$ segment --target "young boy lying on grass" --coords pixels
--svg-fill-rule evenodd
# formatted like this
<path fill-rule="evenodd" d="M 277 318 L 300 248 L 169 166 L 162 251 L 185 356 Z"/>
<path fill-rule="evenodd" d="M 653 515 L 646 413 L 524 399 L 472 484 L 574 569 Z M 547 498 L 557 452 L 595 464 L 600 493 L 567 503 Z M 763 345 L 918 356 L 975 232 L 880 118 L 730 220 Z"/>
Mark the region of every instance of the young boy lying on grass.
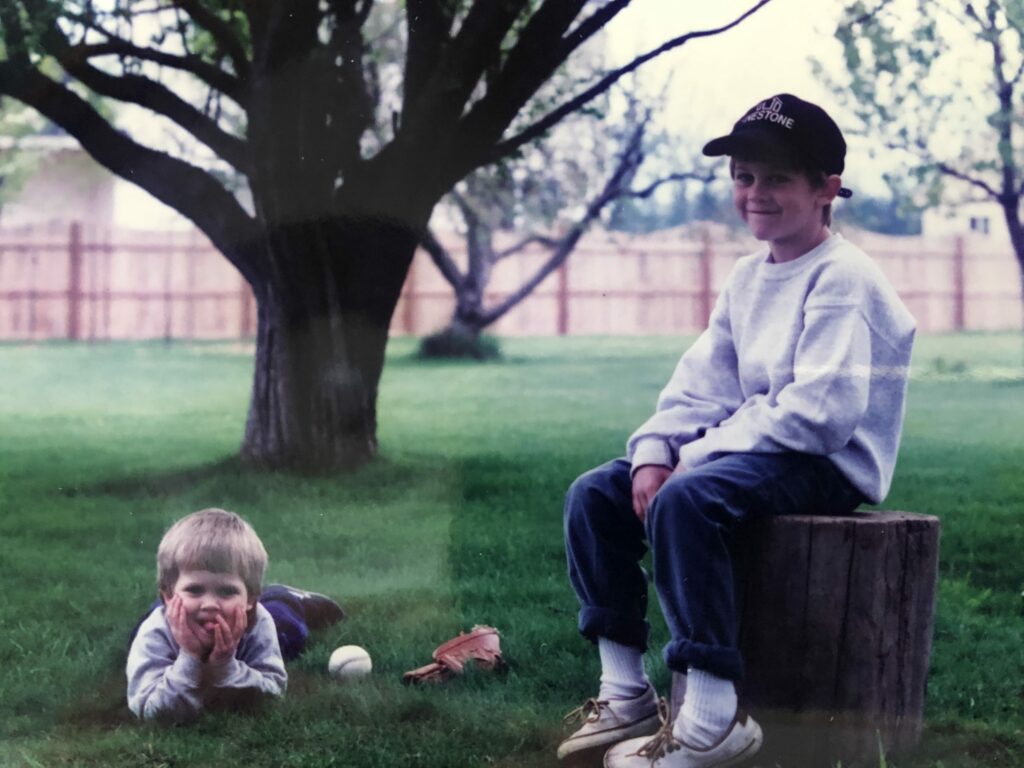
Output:
<path fill-rule="evenodd" d="M 137 718 L 180 722 L 195 719 L 203 710 L 248 707 L 268 697 L 283 696 L 288 683 L 284 660 L 302 652 L 309 629 L 333 624 L 345 617 L 341 607 L 325 596 L 275 584 L 260 593 L 267 562 L 267 551 L 251 526 L 235 513 L 211 508 L 192 513 L 175 523 L 163 537 L 157 551 L 157 571 L 160 599 L 134 631 L 127 662 L 128 705 Z"/>

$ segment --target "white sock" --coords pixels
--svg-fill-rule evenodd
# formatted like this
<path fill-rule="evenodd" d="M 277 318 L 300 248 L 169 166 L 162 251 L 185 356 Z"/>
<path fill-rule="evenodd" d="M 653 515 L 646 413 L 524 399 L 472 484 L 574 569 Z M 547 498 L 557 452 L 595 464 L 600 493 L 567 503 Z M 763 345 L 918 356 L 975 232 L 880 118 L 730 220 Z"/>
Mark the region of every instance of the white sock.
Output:
<path fill-rule="evenodd" d="M 602 668 L 599 696 L 601 700 L 620 700 L 636 698 L 648 688 L 649 682 L 643 666 L 643 654 L 638 648 L 618 643 L 604 637 L 598 637 L 598 646 Z"/>
<path fill-rule="evenodd" d="M 717 677 L 705 671 L 691 667 L 688 671 L 686 692 L 681 711 L 673 726 L 673 735 L 688 744 L 700 748 L 708 748 L 724 736 L 735 717 L 737 708 L 737 696 L 734 683 L 730 680 Z"/>

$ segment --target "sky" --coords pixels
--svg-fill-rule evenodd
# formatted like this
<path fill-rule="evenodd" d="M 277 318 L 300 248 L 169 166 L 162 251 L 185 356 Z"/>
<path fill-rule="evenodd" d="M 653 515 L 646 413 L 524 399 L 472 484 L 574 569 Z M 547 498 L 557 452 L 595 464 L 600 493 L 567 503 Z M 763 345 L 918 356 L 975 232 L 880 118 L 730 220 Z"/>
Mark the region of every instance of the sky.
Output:
<path fill-rule="evenodd" d="M 814 77 L 809 59 L 812 55 L 840 71 L 840 50 L 832 34 L 842 6 L 841 0 L 773 0 L 740 25 L 720 35 L 693 40 L 642 67 L 644 85 L 656 93 L 668 79 L 665 106 L 661 119 L 695 151 L 708 139 L 728 132 L 732 124 L 752 105 L 775 93 L 790 92 L 821 105 L 841 122 L 833 94 Z M 606 29 L 606 52 L 612 63 L 624 63 L 667 40 L 690 31 L 715 28 L 732 21 L 753 5 L 755 0 L 634 0 Z M 117 194 L 117 226 L 130 226 L 144 218 L 152 226 L 184 226 L 175 213 L 131 185 L 120 185 Z M 844 180 L 869 193 L 883 193 L 879 169 L 857 164 L 857 146 L 852 141 Z"/>
<path fill-rule="evenodd" d="M 687 150 L 695 153 L 709 139 L 728 133 L 733 123 L 753 105 L 776 93 L 791 93 L 822 106 L 843 127 L 842 108 L 831 89 L 814 74 L 810 59 L 815 57 L 835 76 L 843 73 L 842 50 L 833 33 L 844 3 L 837 0 L 773 0 L 740 24 L 720 35 L 692 40 L 642 67 L 644 81 L 657 91 L 668 79 L 666 103 L 662 119 L 674 132 L 679 132 L 690 145 Z M 635 0 L 609 27 L 608 52 L 615 62 L 624 63 L 638 52 L 653 49 L 664 41 L 691 31 L 717 28 L 736 19 L 756 3 L 752 0 L 719 0 L 705 3 L 676 0 Z M 850 144 L 845 179 L 876 195 L 886 192 L 878 165 L 869 162 L 855 138 L 847 136 Z"/>

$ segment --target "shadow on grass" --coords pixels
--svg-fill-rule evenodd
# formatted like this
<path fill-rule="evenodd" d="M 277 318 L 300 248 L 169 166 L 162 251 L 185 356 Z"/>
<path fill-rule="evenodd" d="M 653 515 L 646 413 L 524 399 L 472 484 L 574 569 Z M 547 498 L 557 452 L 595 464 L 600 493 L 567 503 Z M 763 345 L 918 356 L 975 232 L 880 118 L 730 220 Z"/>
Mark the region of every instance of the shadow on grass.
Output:
<path fill-rule="evenodd" d="M 210 463 L 160 472 L 143 472 L 62 488 L 61 495 L 68 497 L 87 495 L 106 495 L 127 499 L 176 496 L 198 485 L 213 483 L 225 483 L 233 487 L 243 488 L 247 487 L 264 488 L 269 485 L 290 484 L 298 482 L 331 483 L 335 481 L 344 481 L 358 487 L 373 487 L 381 476 L 388 476 L 388 486 L 393 489 L 403 489 L 414 485 L 422 479 L 415 467 L 398 464 L 385 457 L 377 457 L 370 463 L 350 471 L 319 472 L 291 470 L 276 470 L 248 463 L 235 454 Z"/>

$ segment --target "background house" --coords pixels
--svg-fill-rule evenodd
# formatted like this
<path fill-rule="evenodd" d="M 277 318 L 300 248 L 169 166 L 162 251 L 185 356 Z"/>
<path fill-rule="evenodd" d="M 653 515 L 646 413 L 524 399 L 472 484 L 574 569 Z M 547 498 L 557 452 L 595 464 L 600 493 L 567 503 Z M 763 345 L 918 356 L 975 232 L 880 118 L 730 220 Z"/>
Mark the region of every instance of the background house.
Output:
<path fill-rule="evenodd" d="M 0 136 L 0 152 L 19 152 L 28 156 L 30 168 L 18 189 L 6 197 L 0 209 L 0 225 L 6 228 L 36 227 L 82 221 L 98 228 L 109 228 L 113 225 L 115 205 L 115 177 L 91 158 L 74 139 L 66 135 L 35 135 L 16 140 Z"/>
<path fill-rule="evenodd" d="M 924 211 L 922 217 L 922 232 L 925 237 L 944 238 L 960 236 L 967 237 L 976 237 L 990 240 L 993 245 L 1009 245 L 1009 237 L 1002 208 L 997 202 L 986 200 L 970 201 L 954 205 L 934 207 Z"/>

